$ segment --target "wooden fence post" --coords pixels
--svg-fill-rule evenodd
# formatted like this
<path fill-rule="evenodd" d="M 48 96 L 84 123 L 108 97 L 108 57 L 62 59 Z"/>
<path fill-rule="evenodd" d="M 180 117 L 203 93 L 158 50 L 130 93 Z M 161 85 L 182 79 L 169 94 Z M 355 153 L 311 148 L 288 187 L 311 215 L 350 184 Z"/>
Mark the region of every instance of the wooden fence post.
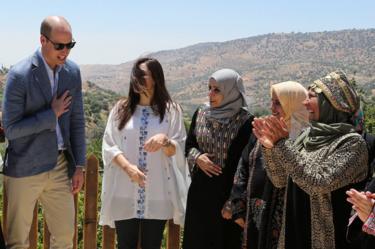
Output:
<path fill-rule="evenodd" d="M 111 228 L 108 226 L 103 226 L 102 229 L 103 229 L 102 240 L 102 248 L 105 249 L 114 249 L 115 247 L 115 229 Z"/>
<path fill-rule="evenodd" d="M 33 219 L 29 235 L 29 249 L 37 249 L 38 239 L 38 209 L 39 205 L 38 202 L 36 202 L 33 213 Z"/>
<path fill-rule="evenodd" d="M 2 227 L 3 235 L 6 242 L 7 234 L 6 224 L 7 216 L 7 198 L 5 186 L 3 183 L 3 208 L 2 206 L 3 214 L 2 221 L 3 225 Z M 4 184 L 4 179 L 3 182 Z"/>
<path fill-rule="evenodd" d="M 50 247 L 50 233 L 48 229 L 48 224 L 47 226 L 45 215 L 43 217 L 43 249 L 49 249 Z"/>
<path fill-rule="evenodd" d="M 175 249 L 180 248 L 180 229 L 179 225 L 175 225 L 173 222 L 173 220 L 169 220 L 167 224 L 168 224 L 167 241 L 167 249 Z"/>
<path fill-rule="evenodd" d="M 84 201 L 85 205 L 84 230 L 84 249 L 88 249 L 97 248 L 97 221 L 98 187 L 98 173 L 99 163 L 97 158 L 92 154 L 88 159 L 85 174 L 85 196 Z"/>
<path fill-rule="evenodd" d="M 75 217 L 74 222 L 75 226 L 74 231 L 75 229 L 73 240 L 73 249 L 77 249 L 78 247 L 78 198 L 80 194 L 81 191 L 74 195 L 74 201 Z"/>

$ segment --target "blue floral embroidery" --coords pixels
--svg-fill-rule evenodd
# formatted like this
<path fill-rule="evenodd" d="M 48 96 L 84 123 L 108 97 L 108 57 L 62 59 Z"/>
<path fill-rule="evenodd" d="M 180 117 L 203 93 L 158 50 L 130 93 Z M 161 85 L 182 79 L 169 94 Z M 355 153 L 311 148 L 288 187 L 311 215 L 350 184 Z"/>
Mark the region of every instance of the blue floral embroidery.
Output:
<path fill-rule="evenodd" d="M 144 149 L 144 145 L 147 138 L 148 133 L 147 129 L 148 125 L 148 119 L 150 115 L 150 113 L 145 107 L 142 111 L 141 122 L 139 138 L 140 144 L 139 149 L 139 153 L 138 166 L 142 172 L 143 172 L 146 176 L 148 171 L 146 157 L 147 159 L 147 153 Z M 141 218 L 142 219 L 144 218 L 145 208 L 145 201 L 146 197 L 145 192 L 145 188 L 143 187 L 139 187 L 138 189 L 137 210 L 137 218 Z"/>

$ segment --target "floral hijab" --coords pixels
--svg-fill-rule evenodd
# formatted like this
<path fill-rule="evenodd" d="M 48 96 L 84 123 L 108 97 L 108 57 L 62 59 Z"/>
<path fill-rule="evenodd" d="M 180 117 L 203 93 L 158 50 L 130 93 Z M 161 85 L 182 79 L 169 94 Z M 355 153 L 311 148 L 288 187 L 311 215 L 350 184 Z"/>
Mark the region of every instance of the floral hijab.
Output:
<path fill-rule="evenodd" d="M 355 90 L 348 80 L 346 74 L 339 70 L 333 72 L 322 78 L 315 81 L 309 88 L 313 90 L 318 95 L 318 99 L 320 116 L 318 121 L 312 121 L 310 129 L 303 141 L 305 148 L 313 150 L 323 147 L 329 144 L 336 138 L 345 134 L 355 132 L 352 119 L 354 115 L 360 107 L 360 100 Z"/>

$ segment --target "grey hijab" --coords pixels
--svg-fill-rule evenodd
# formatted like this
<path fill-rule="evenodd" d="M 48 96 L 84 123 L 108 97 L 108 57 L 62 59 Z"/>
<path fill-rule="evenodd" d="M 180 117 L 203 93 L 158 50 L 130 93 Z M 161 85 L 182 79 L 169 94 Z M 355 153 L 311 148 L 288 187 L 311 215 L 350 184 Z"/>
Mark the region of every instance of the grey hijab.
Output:
<path fill-rule="evenodd" d="M 242 108 L 247 109 L 247 104 L 245 98 L 245 91 L 242 79 L 240 75 L 235 71 L 231 69 L 221 69 L 212 74 L 210 78 L 214 79 L 216 81 L 221 92 L 225 96 L 220 106 L 214 107 L 207 106 L 207 118 L 210 120 L 214 120 L 221 123 L 228 123 L 231 117 L 238 113 Z"/>

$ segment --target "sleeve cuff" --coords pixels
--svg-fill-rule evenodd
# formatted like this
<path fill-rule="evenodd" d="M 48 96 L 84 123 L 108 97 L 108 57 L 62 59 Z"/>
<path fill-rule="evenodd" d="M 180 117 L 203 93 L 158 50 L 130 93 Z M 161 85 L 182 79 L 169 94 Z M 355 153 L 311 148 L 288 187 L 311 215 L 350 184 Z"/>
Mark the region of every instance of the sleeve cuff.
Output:
<path fill-rule="evenodd" d="M 362 228 L 363 232 L 364 232 L 371 235 L 375 236 L 375 204 L 374 207 L 368 218 L 365 223 L 364 223 Z"/>
<path fill-rule="evenodd" d="M 189 167 L 190 172 L 193 172 L 194 168 L 195 167 L 197 158 L 202 154 L 198 149 L 194 148 L 192 148 L 189 152 L 188 157 L 187 155 L 187 160 Z"/>

